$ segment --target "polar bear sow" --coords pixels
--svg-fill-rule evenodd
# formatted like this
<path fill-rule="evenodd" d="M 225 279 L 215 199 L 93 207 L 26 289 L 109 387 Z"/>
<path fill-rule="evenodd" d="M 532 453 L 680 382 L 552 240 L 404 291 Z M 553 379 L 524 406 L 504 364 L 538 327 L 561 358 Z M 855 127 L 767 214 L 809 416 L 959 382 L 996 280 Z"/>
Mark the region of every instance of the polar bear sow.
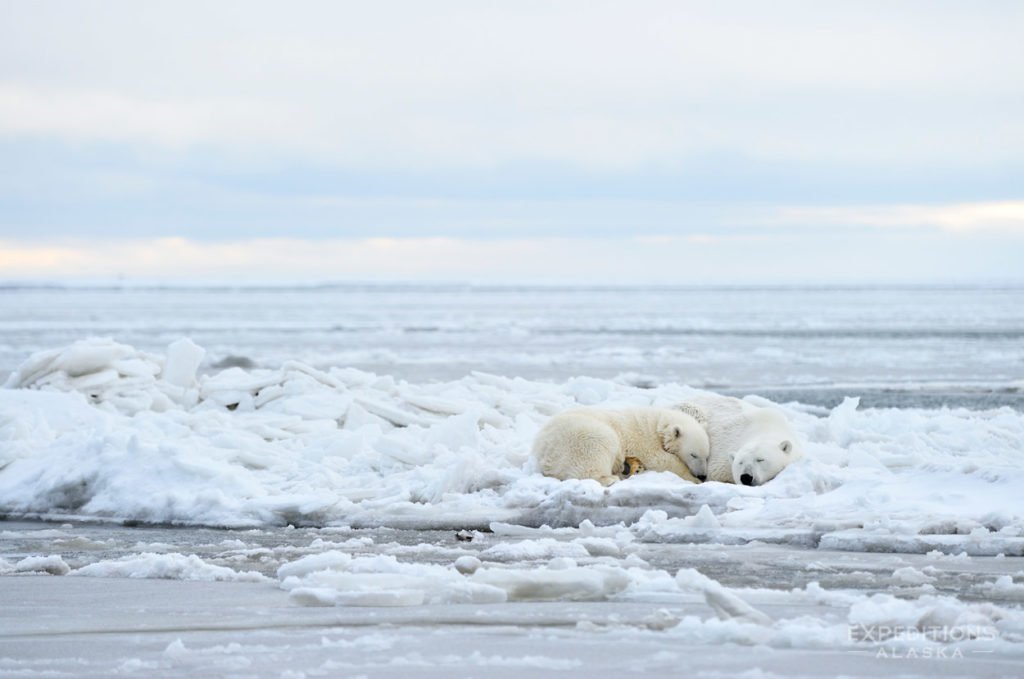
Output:
<path fill-rule="evenodd" d="M 783 413 L 776 408 L 756 406 L 740 399 L 725 396 L 709 395 L 694 398 L 676 405 L 677 409 L 691 415 L 706 428 L 710 442 L 708 480 L 755 486 L 761 485 L 772 479 L 786 467 L 804 456 L 802 444 Z"/>
<path fill-rule="evenodd" d="M 707 432 L 693 417 L 678 410 L 666 408 L 646 407 L 618 409 L 582 408 L 559 413 L 550 419 L 535 437 L 532 453 L 543 474 L 562 480 L 574 478 L 596 480 L 607 486 L 621 479 L 624 471 L 624 462 L 627 457 L 635 458 L 648 470 L 673 472 L 685 479 L 695 482 L 706 478 L 709 444 Z"/>

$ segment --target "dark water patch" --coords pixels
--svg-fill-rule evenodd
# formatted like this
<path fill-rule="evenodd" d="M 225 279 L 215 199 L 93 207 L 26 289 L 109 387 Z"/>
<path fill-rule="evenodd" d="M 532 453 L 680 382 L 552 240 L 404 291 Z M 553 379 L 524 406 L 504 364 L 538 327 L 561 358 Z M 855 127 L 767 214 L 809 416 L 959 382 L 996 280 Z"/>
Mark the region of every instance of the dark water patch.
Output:
<path fill-rule="evenodd" d="M 222 370 L 235 367 L 250 370 L 257 367 L 257 363 L 251 359 L 244 356 L 229 355 L 209 366 L 218 370 Z"/>

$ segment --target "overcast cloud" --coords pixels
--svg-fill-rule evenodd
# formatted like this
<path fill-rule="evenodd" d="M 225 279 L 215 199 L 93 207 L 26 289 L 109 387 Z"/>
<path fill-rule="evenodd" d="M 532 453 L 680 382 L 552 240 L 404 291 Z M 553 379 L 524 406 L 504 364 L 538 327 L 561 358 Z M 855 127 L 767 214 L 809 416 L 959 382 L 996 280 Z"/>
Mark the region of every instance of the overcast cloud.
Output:
<path fill-rule="evenodd" d="M 251 277 L 367 277 L 492 279 L 600 279 L 606 251 L 622 248 L 640 260 L 619 270 L 624 282 L 730 280 L 1024 279 L 1024 163 L 1024 5 L 1016 2 L 323 2 L 2 2 L 0 28 L 0 278 L 51 278 L 65 276 L 222 277 L 216 263 L 229 246 Z M 654 274 L 642 259 L 654 256 L 646 237 L 677 245 L 718 242 L 702 262 Z M 319 240 L 351 268 L 305 267 Z M 497 268 L 460 261 L 514 242 Z M 144 272 L 123 257 L 140 249 L 166 250 Z M 387 257 L 365 243 L 382 237 L 399 243 Z M 852 260 L 885 246 L 884 267 Z M 414 255 L 428 243 L 436 244 L 434 264 Z M 577 256 L 570 275 L 557 263 L 567 252 Z M 263 246 L 287 238 L 287 257 Z M 785 251 L 785 269 L 766 261 Z"/>

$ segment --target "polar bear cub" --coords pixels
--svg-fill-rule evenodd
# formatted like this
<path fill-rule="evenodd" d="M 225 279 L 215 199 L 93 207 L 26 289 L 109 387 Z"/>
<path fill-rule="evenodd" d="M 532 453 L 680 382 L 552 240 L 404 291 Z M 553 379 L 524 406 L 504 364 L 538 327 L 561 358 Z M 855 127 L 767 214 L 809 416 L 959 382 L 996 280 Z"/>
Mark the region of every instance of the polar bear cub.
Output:
<path fill-rule="evenodd" d="M 536 435 L 532 452 L 543 474 L 563 480 L 572 478 L 596 480 L 606 486 L 632 474 L 637 462 L 647 470 L 672 472 L 692 482 L 705 479 L 707 472 L 709 441 L 706 431 L 692 416 L 672 408 L 639 407 L 619 409 L 585 408 L 566 411 L 553 416 Z M 632 458 L 630 471 L 623 470 L 627 457 Z"/>
<path fill-rule="evenodd" d="M 802 443 L 781 411 L 772 407 L 760 407 L 736 398 L 717 395 L 698 396 L 675 406 L 679 410 L 691 415 L 706 428 L 710 442 L 710 455 L 707 475 L 709 480 L 753 486 L 761 485 L 772 479 L 786 467 L 804 456 Z"/>

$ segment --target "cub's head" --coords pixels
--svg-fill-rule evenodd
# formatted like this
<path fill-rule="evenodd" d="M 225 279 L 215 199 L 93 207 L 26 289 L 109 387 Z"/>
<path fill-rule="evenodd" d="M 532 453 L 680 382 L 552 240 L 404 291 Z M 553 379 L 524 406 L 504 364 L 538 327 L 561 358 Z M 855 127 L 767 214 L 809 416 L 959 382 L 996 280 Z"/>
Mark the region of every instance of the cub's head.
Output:
<path fill-rule="evenodd" d="M 773 438 L 749 442 L 736 453 L 732 461 L 732 474 L 734 483 L 750 486 L 759 486 L 772 479 L 790 464 L 802 458 L 803 450 L 800 441 L 796 438 L 780 440 Z"/>
<path fill-rule="evenodd" d="M 660 420 L 659 429 L 664 450 L 678 457 L 689 469 L 692 474 L 700 481 L 706 480 L 710 446 L 707 431 L 693 416 L 679 411 L 666 409 Z"/>

